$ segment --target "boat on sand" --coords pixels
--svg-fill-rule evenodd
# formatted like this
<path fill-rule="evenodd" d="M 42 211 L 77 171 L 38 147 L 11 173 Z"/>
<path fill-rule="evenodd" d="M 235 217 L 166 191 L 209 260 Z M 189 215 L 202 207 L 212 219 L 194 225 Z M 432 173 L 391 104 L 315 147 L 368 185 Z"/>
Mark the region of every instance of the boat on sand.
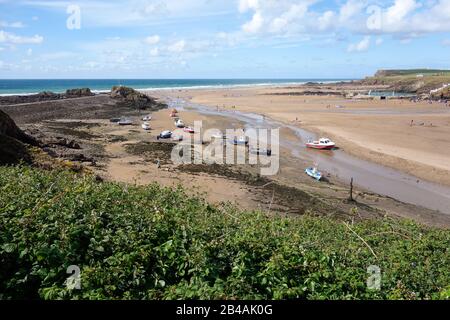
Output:
<path fill-rule="evenodd" d="M 162 131 L 157 137 L 158 141 L 160 139 L 170 139 L 172 135 L 172 132 L 167 130 L 166 131 Z"/>
<path fill-rule="evenodd" d="M 247 145 L 248 143 L 248 137 L 244 136 L 239 136 L 241 137 L 235 137 L 233 141 L 234 144 L 237 145 Z"/>
<path fill-rule="evenodd" d="M 146 130 L 146 131 L 151 129 L 150 124 L 146 122 L 145 122 L 141 125 L 142 129 Z"/>
<path fill-rule="evenodd" d="M 258 155 L 264 155 L 271 156 L 272 152 L 272 150 L 270 149 L 254 147 L 251 147 L 249 150 L 250 153 Z"/>
<path fill-rule="evenodd" d="M 126 125 L 131 125 L 133 124 L 131 120 L 130 119 L 122 118 L 118 121 L 118 124 L 123 126 Z"/>
<path fill-rule="evenodd" d="M 194 133 L 194 129 L 193 128 L 188 126 L 189 127 L 185 127 L 184 130 L 183 128 L 184 132 L 190 133 Z"/>
<path fill-rule="evenodd" d="M 315 179 L 318 181 L 320 181 L 322 177 L 322 173 L 315 167 L 309 167 L 311 168 L 306 168 L 305 171 L 306 174 Z"/>
<path fill-rule="evenodd" d="M 306 143 L 306 145 L 308 148 L 319 149 L 324 149 L 329 150 L 334 148 L 336 144 L 329 139 L 327 138 L 321 138 L 320 140 L 316 141 L 311 141 L 311 140 Z"/>
<path fill-rule="evenodd" d="M 176 122 L 175 120 L 175 126 L 178 128 L 184 128 L 185 126 L 184 122 L 180 119 L 179 118 Z"/>

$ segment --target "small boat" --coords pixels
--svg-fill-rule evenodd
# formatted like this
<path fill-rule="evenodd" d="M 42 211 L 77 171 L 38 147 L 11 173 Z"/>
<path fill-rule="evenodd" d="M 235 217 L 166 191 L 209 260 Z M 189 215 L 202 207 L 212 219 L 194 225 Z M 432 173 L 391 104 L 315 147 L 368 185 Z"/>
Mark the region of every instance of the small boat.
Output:
<path fill-rule="evenodd" d="M 158 141 L 160 139 L 170 139 L 172 136 L 172 132 L 167 130 L 166 131 L 162 131 L 157 137 Z"/>
<path fill-rule="evenodd" d="M 131 125 L 133 124 L 131 120 L 129 119 L 125 119 L 123 118 L 119 120 L 118 123 L 118 124 L 123 126 L 126 125 Z"/>
<path fill-rule="evenodd" d="M 316 167 L 305 168 L 305 173 L 311 177 L 319 181 L 320 181 L 322 177 L 322 173 L 319 171 L 318 171 Z"/>
<path fill-rule="evenodd" d="M 239 136 L 241 137 L 235 137 L 233 141 L 234 144 L 237 145 L 247 145 L 248 143 L 248 137 L 244 136 Z"/>
<path fill-rule="evenodd" d="M 220 139 L 224 140 L 228 138 L 227 137 L 225 134 L 214 134 L 210 136 L 212 137 L 210 138 L 217 139 L 219 140 Z"/>
<path fill-rule="evenodd" d="M 148 115 L 144 117 L 141 119 L 144 121 L 149 121 L 153 118 L 152 117 L 151 115 Z"/>
<path fill-rule="evenodd" d="M 176 122 L 175 120 L 175 126 L 178 128 L 184 128 L 185 126 L 184 122 L 180 119 L 179 118 Z"/>
<path fill-rule="evenodd" d="M 188 126 L 189 127 L 185 127 L 184 130 L 183 128 L 184 132 L 190 133 L 194 133 L 194 129 L 193 128 Z"/>
<path fill-rule="evenodd" d="M 327 138 L 322 138 L 318 141 L 311 141 L 311 140 L 306 143 L 306 146 L 310 148 L 319 149 L 327 149 L 329 150 L 334 148 L 336 144 L 329 139 Z"/>
<path fill-rule="evenodd" d="M 149 123 L 145 122 L 141 125 L 142 129 L 146 130 L 150 130 L 151 128 Z"/>
<path fill-rule="evenodd" d="M 249 150 L 250 153 L 258 155 L 264 155 L 271 156 L 272 153 L 271 149 L 259 148 L 255 147 L 251 147 Z"/>
<path fill-rule="evenodd" d="M 172 137 L 172 141 L 176 141 L 180 142 L 178 141 L 183 141 L 183 136 L 181 135 L 175 135 Z"/>
<path fill-rule="evenodd" d="M 174 118 L 179 116 L 178 115 L 177 113 L 172 113 L 174 112 L 170 113 L 170 117 Z"/>

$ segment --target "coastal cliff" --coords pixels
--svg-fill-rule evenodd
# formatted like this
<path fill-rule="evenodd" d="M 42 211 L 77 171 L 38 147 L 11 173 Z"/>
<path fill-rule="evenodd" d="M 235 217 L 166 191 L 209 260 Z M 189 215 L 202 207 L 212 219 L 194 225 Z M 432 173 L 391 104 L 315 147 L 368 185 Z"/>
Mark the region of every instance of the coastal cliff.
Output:
<path fill-rule="evenodd" d="M 450 70 L 413 69 L 409 70 L 380 70 L 376 72 L 374 76 L 368 77 L 358 82 L 364 85 L 374 85 L 385 86 L 386 90 L 392 91 L 416 93 L 417 94 L 430 94 L 431 91 L 442 87 L 445 85 L 450 83 Z M 447 91 L 442 97 L 439 94 L 438 98 L 450 98 Z"/>

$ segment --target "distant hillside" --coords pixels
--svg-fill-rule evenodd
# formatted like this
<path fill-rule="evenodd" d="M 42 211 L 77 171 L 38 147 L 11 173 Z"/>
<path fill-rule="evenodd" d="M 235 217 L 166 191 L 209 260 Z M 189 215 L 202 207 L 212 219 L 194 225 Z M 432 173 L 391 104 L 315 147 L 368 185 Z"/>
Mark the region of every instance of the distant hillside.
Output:
<path fill-rule="evenodd" d="M 375 75 L 375 77 L 397 76 L 401 76 L 412 75 L 416 76 L 419 75 L 446 75 L 444 74 L 450 75 L 450 70 L 428 69 L 394 69 L 390 70 L 378 70 Z"/>
<path fill-rule="evenodd" d="M 368 85 L 375 85 L 384 86 L 386 90 L 390 90 L 400 92 L 407 92 L 421 94 L 430 94 L 430 91 L 443 87 L 445 85 L 450 83 L 450 70 L 417 69 L 410 69 L 408 70 L 378 70 L 374 76 L 368 77 L 360 82 L 361 84 Z M 441 98 L 450 98 L 450 97 L 445 94 Z"/>

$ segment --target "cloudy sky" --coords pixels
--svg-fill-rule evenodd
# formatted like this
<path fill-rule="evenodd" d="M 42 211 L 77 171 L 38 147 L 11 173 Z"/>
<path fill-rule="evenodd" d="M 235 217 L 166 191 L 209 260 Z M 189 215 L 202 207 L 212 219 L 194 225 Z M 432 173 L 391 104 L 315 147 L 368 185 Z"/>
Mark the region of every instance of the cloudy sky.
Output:
<path fill-rule="evenodd" d="M 53 0 L 0 0 L 0 78 L 359 78 L 372 73 L 380 68 L 409 68 L 413 67 L 450 68 L 450 0 L 204 0 L 119 0 L 115 1 L 91 0 L 67 1 Z"/>

